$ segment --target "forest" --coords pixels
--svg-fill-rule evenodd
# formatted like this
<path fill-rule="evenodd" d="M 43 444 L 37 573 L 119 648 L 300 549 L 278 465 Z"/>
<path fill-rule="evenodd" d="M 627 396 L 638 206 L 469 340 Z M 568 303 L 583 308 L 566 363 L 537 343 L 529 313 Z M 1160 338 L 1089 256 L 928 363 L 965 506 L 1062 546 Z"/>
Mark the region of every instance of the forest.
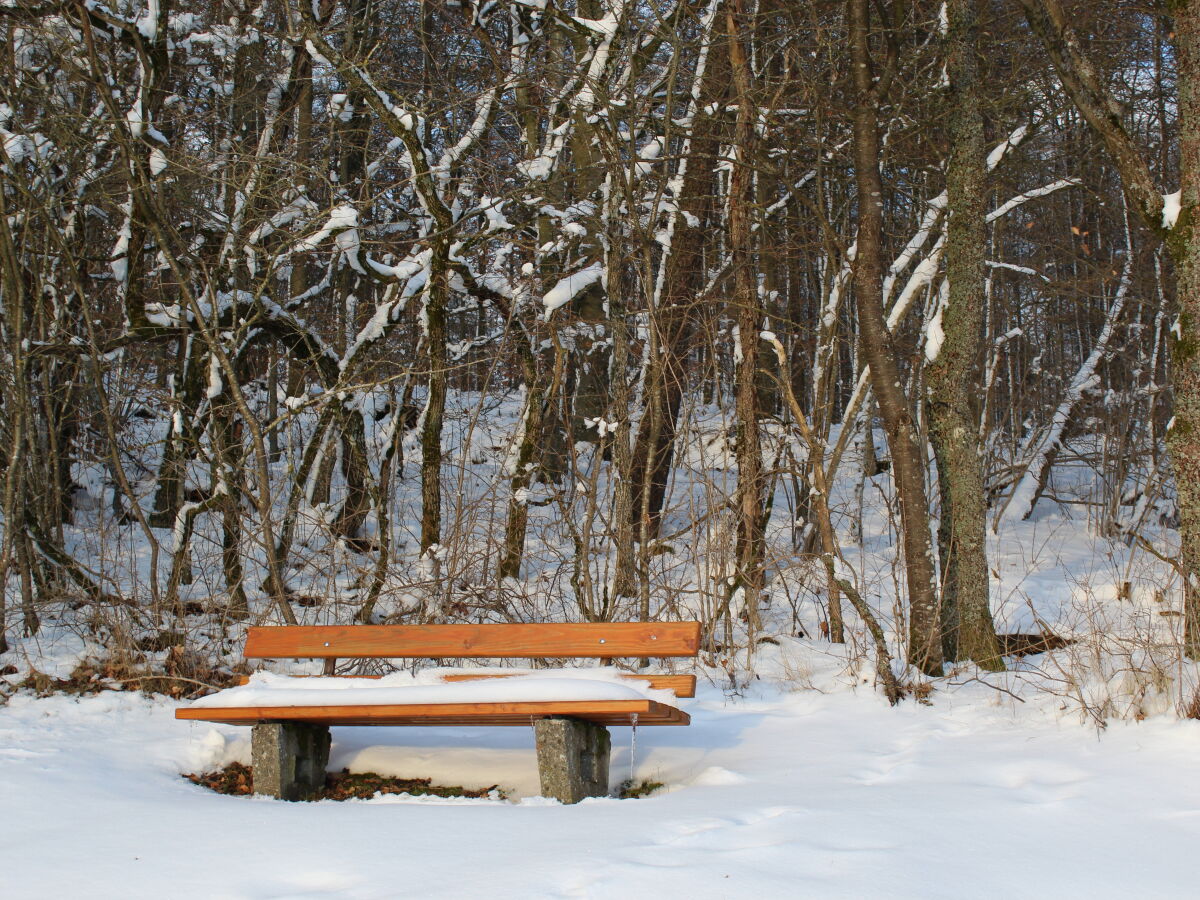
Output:
<path fill-rule="evenodd" d="M 657 898 L 969 898 L 1023 891 L 1119 900 L 1189 896 L 1200 816 L 1200 0 L 0 0 L 0 786 L 5 897 Z"/>
<path fill-rule="evenodd" d="M 1034 607 L 996 624 L 1000 575 L 988 545 L 1050 514 L 1126 559 L 1115 599 L 1150 606 L 1144 651 L 1167 667 L 1200 655 L 1200 380 L 1197 246 L 1192 231 L 1200 139 L 1193 130 L 1200 14 L 1185 2 L 702 0 L 351 0 L 171 3 L 12 0 L 1 6 L 0 413 L 3 638 L 21 678 L 36 671 L 36 636 L 64 628 L 88 644 L 96 672 L 189 693 L 233 674 L 238 631 L 253 623 L 702 620 L 708 657 L 735 684 L 754 673 L 756 652 L 779 635 L 852 647 L 890 699 L 960 663 L 1000 672 L 1022 643 L 1071 639 Z"/>

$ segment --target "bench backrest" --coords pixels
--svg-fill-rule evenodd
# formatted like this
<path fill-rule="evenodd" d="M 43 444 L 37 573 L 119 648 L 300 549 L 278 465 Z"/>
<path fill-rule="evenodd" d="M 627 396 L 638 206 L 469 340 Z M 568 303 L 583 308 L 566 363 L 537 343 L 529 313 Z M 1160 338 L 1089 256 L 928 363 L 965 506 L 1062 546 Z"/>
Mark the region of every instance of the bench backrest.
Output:
<path fill-rule="evenodd" d="M 374 658 L 535 658 L 690 657 L 699 654 L 700 622 L 647 623 L 619 622 L 613 623 L 478 624 L 425 625 L 269 626 L 249 627 L 244 653 L 246 658 L 310 658 L 333 659 Z"/>

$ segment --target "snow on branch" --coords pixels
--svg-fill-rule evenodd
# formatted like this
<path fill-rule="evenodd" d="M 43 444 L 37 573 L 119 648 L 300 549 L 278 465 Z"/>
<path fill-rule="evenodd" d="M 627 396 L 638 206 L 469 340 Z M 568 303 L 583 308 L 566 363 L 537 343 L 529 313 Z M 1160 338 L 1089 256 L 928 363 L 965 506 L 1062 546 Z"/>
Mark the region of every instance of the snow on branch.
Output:
<path fill-rule="evenodd" d="M 1016 128 L 1007 138 L 999 144 L 989 153 L 986 163 L 987 171 L 994 171 L 1002 160 L 1028 136 L 1029 130 L 1027 126 L 1023 125 Z"/>
<path fill-rule="evenodd" d="M 1049 283 L 1050 279 L 1045 275 L 1030 267 L 1000 261 L 988 260 L 986 266 L 993 269 L 1003 269 L 1033 276 L 1038 278 L 1044 282 Z"/>
<path fill-rule="evenodd" d="M 944 214 L 948 201 L 948 193 L 943 191 L 929 201 L 920 225 L 903 250 L 890 265 L 885 277 L 883 290 L 885 302 L 891 300 L 900 276 L 925 247 Z M 1008 137 L 993 148 L 987 158 L 987 171 L 992 171 L 1028 136 L 1029 127 L 1022 125 L 1013 130 Z M 1064 183 L 1056 183 L 1012 199 L 988 218 L 989 223 L 1025 202 L 1052 192 L 1068 185 Z M 922 272 L 919 280 L 928 284 L 928 272 Z M 928 261 L 927 257 L 918 266 L 919 270 Z M 911 278 L 906 288 L 913 286 Z M 1074 180 L 1066 179 L 1071 183 L 1079 183 Z"/>
<path fill-rule="evenodd" d="M 1169 230 L 1175 227 L 1181 212 L 1181 201 L 1182 191 L 1177 191 L 1163 196 L 1163 202 L 1162 221 L 1163 227 Z"/>
<path fill-rule="evenodd" d="M 692 145 L 691 127 L 699 108 L 710 48 L 712 31 L 720 0 L 712 0 L 702 18 L 700 47 L 691 85 L 687 111 L 683 125 L 686 135 L 682 145 L 679 162 L 673 175 L 668 179 L 667 192 L 671 199 L 671 207 L 665 223 L 656 236 L 656 240 L 664 248 L 655 275 L 652 306 L 657 309 L 661 302 L 665 286 L 668 264 L 679 219 L 686 216 L 681 206 L 689 157 Z"/>
<path fill-rule="evenodd" d="M 902 252 L 898 255 L 889 268 L 883 284 L 883 294 L 885 302 L 890 301 L 899 275 L 907 268 L 916 254 L 924 248 L 945 209 L 948 194 L 944 191 L 930 202 L 924 214 L 920 225 Z M 922 268 L 920 263 L 918 269 Z"/>
<path fill-rule="evenodd" d="M 585 290 L 600 281 L 604 274 L 604 266 L 599 263 L 595 263 L 559 280 L 554 287 L 543 296 L 542 303 L 545 309 L 544 317 L 548 322 L 554 311 L 569 303 L 577 296 Z"/>
<path fill-rule="evenodd" d="M 1127 253 L 1118 288 L 1107 313 L 1105 323 L 1088 357 L 1074 375 L 1047 429 L 1031 436 L 1025 447 L 1023 473 L 999 517 L 1007 522 L 1021 521 L 1030 517 L 1045 480 L 1047 470 L 1061 445 L 1066 428 L 1079 402 L 1099 384 L 1098 367 L 1107 354 L 1117 324 L 1125 307 L 1132 279 L 1133 253 Z"/>
<path fill-rule="evenodd" d="M 307 25 L 305 47 L 314 61 L 335 69 L 341 76 L 361 90 L 367 103 L 379 118 L 381 123 L 402 143 L 407 153 L 417 198 L 426 212 L 437 224 L 440 229 L 447 230 L 453 226 L 453 215 L 440 196 L 433 175 L 434 166 L 430 161 L 432 153 L 423 143 L 421 135 L 425 133 L 424 120 L 394 103 L 386 91 L 379 87 L 365 69 L 347 59 L 318 32 L 315 18 L 312 9 L 301 3 L 301 9 Z"/>
<path fill-rule="evenodd" d="M 481 94 L 476 100 L 474 121 L 455 145 L 444 151 L 439 160 L 435 172 L 439 182 L 444 188 L 449 179 L 452 168 L 479 139 L 484 133 L 492 117 L 497 97 L 503 87 L 507 89 L 507 85 L 495 86 Z"/>
<path fill-rule="evenodd" d="M 628 6 L 627 0 L 606 0 L 605 16 L 595 20 L 571 17 L 573 22 L 581 31 L 600 38 L 578 64 L 581 73 L 564 93 L 567 114 L 558 125 L 548 130 L 546 140 L 537 156 L 518 164 L 517 168 L 525 177 L 533 181 L 542 181 L 550 176 L 577 119 L 585 118 L 593 112 L 597 104 L 596 87 L 602 83 L 612 58 L 612 45 Z"/>
<path fill-rule="evenodd" d="M 341 204 L 332 210 L 327 221 L 320 230 L 298 242 L 297 248 L 301 250 L 315 250 L 325 238 L 347 230 L 356 228 L 358 224 L 358 212 L 352 204 Z"/>
<path fill-rule="evenodd" d="M 1023 193 L 1009 199 L 987 215 L 986 220 L 989 224 L 1002 217 L 1014 209 L 1033 199 L 1042 197 L 1068 187 L 1078 186 L 1082 183 L 1079 178 L 1071 177 L 1058 180 L 1049 184 Z"/>
<path fill-rule="evenodd" d="M 937 274 L 945 244 L 945 236 L 941 235 L 930 253 L 916 266 L 888 315 L 887 322 L 889 330 L 894 332 L 911 307 L 918 293 L 933 281 Z"/>

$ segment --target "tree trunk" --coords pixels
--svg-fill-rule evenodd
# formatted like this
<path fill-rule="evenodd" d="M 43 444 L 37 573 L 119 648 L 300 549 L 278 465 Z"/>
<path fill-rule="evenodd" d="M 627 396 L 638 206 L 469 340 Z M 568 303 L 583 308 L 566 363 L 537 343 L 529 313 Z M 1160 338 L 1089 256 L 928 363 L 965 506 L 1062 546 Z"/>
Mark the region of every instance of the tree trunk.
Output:
<path fill-rule="evenodd" d="M 693 127 L 693 132 L 683 143 L 685 151 L 678 164 L 683 173 L 677 198 L 680 214 L 673 222 L 670 245 L 659 265 L 647 318 L 653 336 L 644 374 L 644 412 L 639 423 L 633 453 L 631 483 L 631 507 L 637 540 L 644 541 L 657 536 L 674 454 L 674 445 L 683 395 L 687 382 L 687 358 L 694 345 L 697 296 L 704 286 L 706 234 L 703 227 L 709 222 L 714 168 L 719 145 L 708 117 L 702 117 Z M 724 67 L 719 54 L 707 66 L 694 87 L 696 107 L 725 96 L 726 87 L 719 74 Z"/>
<path fill-rule="evenodd" d="M 1180 129 L 1181 213 L 1166 242 L 1174 260 L 1178 279 L 1179 321 L 1172 347 L 1174 399 L 1174 425 L 1166 432 L 1179 496 L 1181 554 L 1184 571 L 1184 651 L 1190 659 L 1200 660 L 1200 233 L 1196 227 L 1196 211 L 1200 198 L 1200 7 L 1195 3 L 1173 0 L 1168 5 L 1175 17 Z"/>
<path fill-rule="evenodd" d="M 753 249 L 751 215 L 754 202 L 754 172 L 752 166 L 757 108 L 751 105 L 751 73 L 744 46 L 747 23 L 743 0 L 734 0 L 725 12 L 730 44 L 731 67 L 738 101 L 735 154 L 729 180 L 729 236 L 740 358 L 736 373 L 737 462 L 738 468 L 736 499 L 738 522 L 737 575 L 734 588 L 743 590 L 744 612 L 752 632 L 757 632 L 759 599 L 765 581 L 762 565 L 764 553 L 764 475 L 758 421 L 760 412 L 758 384 L 761 317 Z"/>
<path fill-rule="evenodd" d="M 872 76 L 869 36 L 870 0 L 849 0 L 850 42 L 857 98 L 853 113 L 855 169 L 859 222 L 858 252 L 855 262 L 855 282 L 863 350 L 871 370 L 871 380 L 886 430 L 892 459 L 892 472 L 901 511 L 901 527 L 909 600 L 909 662 L 928 675 L 941 675 L 943 662 L 938 604 L 924 475 L 924 453 L 915 426 L 912 408 L 903 390 L 899 362 L 900 356 L 886 322 L 883 309 L 883 186 L 879 163 L 881 144 L 877 118 L 878 97 L 884 88 Z"/>
<path fill-rule="evenodd" d="M 421 434 L 422 460 L 421 470 L 422 486 L 421 547 L 423 553 L 441 541 L 441 492 L 440 487 L 442 430 L 446 398 L 447 360 L 446 338 L 447 258 L 449 247 L 444 238 L 437 238 L 434 243 L 429 281 L 425 296 L 425 315 L 429 365 L 428 389 Z"/>
<path fill-rule="evenodd" d="M 980 103 L 977 0 L 949 0 L 946 51 L 951 149 L 947 172 L 948 218 L 945 254 L 948 292 L 940 317 L 944 338 L 940 348 L 927 344 L 927 356 L 934 356 L 928 367 L 930 439 L 936 456 L 943 515 L 938 530 L 941 569 L 943 652 L 948 660 L 967 658 L 990 670 L 1004 669 L 989 605 L 989 574 L 986 555 L 986 509 L 983 468 L 976 425 L 978 414 L 972 409 L 983 333 L 986 196 L 986 151 Z"/>

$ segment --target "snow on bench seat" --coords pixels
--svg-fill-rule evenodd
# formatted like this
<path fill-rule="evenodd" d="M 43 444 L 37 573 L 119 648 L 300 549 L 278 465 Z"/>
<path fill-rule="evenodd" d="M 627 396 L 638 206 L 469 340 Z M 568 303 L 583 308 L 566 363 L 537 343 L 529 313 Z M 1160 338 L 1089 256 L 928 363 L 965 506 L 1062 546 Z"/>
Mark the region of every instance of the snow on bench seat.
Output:
<path fill-rule="evenodd" d="M 669 690 L 654 690 L 645 682 L 629 679 L 610 669 L 540 671 L 503 678 L 462 681 L 445 681 L 450 672 L 397 673 L 377 678 L 331 677 L 294 677 L 265 672 L 253 674 L 246 684 L 203 697 L 176 711 L 176 718 L 238 724 L 277 720 L 339 725 L 455 725 L 459 724 L 528 725 L 532 719 L 549 716 L 568 716 L 605 725 L 628 725 L 636 714 L 638 725 L 687 725 L 691 719 L 674 704 L 675 694 Z"/>

